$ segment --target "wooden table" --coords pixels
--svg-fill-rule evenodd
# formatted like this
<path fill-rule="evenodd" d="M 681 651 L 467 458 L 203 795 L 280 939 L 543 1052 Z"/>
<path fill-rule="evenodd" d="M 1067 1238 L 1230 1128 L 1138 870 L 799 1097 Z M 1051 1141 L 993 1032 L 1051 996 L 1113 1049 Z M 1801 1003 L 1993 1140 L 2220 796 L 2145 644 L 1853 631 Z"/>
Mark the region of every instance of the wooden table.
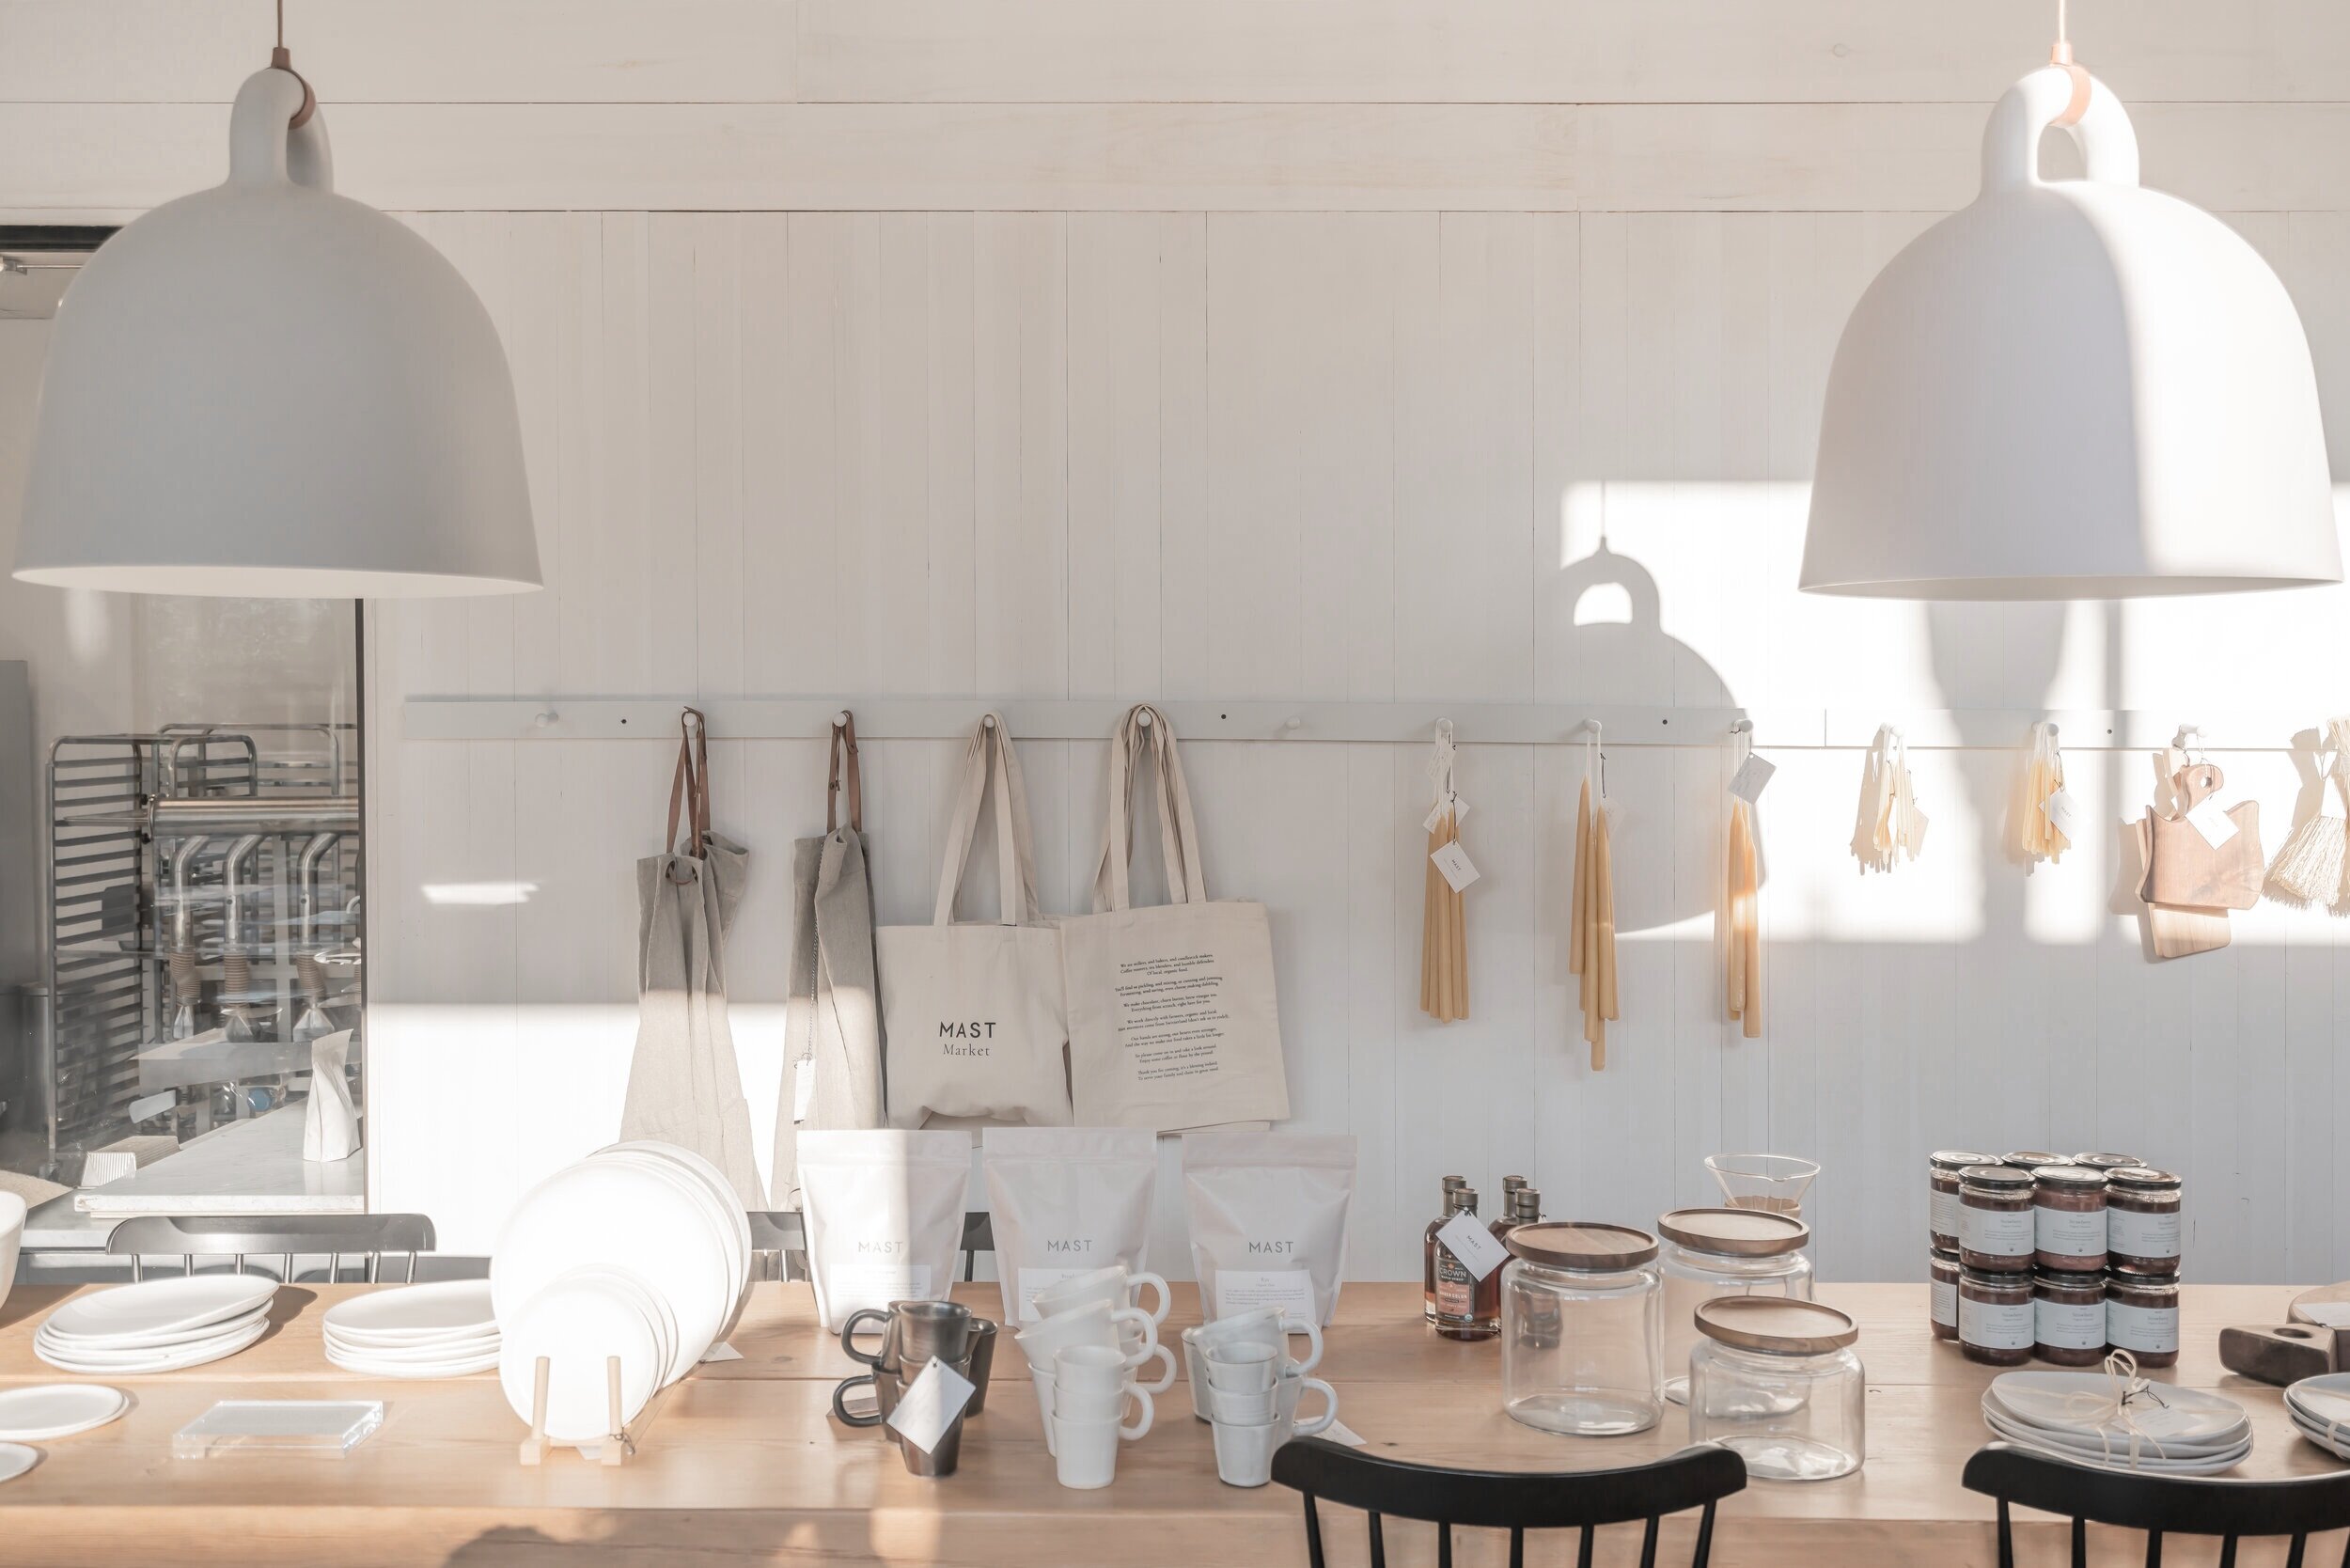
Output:
<path fill-rule="evenodd" d="M 965 1434 L 959 1474 L 939 1482 L 909 1477 L 889 1442 L 830 1420 L 830 1387 L 854 1367 L 816 1324 L 807 1286 L 760 1284 L 732 1341 L 744 1359 L 703 1367 L 668 1399 L 630 1465 L 603 1469 L 562 1450 L 535 1470 L 515 1463 L 522 1429 L 492 1376 L 410 1383 L 360 1379 L 324 1362 L 318 1324 L 324 1308 L 363 1286 L 286 1288 L 279 1293 L 274 1330 L 237 1357 L 182 1372 L 118 1381 L 135 1396 L 133 1411 L 108 1428 L 48 1444 L 36 1470 L 0 1487 L 0 1563 L 264 1562 L 482 1564 L 666 1561 L 993 1565 L 1304 1564 L 1299 1501 L 1284 1488 L 1233 1489 L 1217 1482 L 1207 1427 L 1193 1421 L 1183 1382 L 1160 1398 L 1155 1431 L 1121 1451 L 1117 1483 L 1104 1492 L 1071 1492 L 1057 1486 L 1017 1346 L 1002 1344 L 987 1413 Z M 1857 1476 L 1810 1485 L 1757 1483 L 1725 1504 L 1715 1560 L 1725 1567 L 1992 1563 L 1991 1504 L 1959 1487 L 1963 1460 L 1987 1438 L 1977 1406 L 1990 1374 L 1929 1337 L 1922 1285 L 1823 1286 L 1821 1295 L 1857 1317 L 1868 1372 L 1868 1463 Z M 1608 1440 L 1562 1439 L 1514 1424 L 1499 1409 L 1497 1348 L 1438 1341 L 1421 1325 L 1418 1285 L 1348 1285 L 1319 1372 L 1339 1388 L 1341 1419 L 1378 1450 L 1436 1464 L 1559 1469 L 1622 1465 L 1681 1447 L 1685 1419 L 1676 1407 L 1651 1434 Z M 185 1462 L 169 1457 L 170 1435 L 220 1398 L 366 1396 L 387 1402 L 383 1430 L 343 1460 L 241 1455 Z M 2281 1321 L 2291 1289 L 2195 1285 L 2185 1292 L 2186 1354 L 2169 1380 L 2226 1390 L 2250 1409 L 2258 1435 L 2245 1476 L 2318 1473 L 2340 1466 L 2295 1435 L 2276 1390 L 2225 1374 L 2217 1363 L 2217 1332 L 2225 1324 Z M 31 1354 L 33 1326 L 70 1291 L 22 1287 L 0 1309 L 0 1385 L 67 1380 Z M 2062 1523 L 2032 1517 L 2023 1529 L 2026 1563 L 2062 1561 Z M 1387 1534 L 1393 1562 L 1431 1560 L 1433 1532 L 1399 1523 Z M 1340 1561 L 1361 1562 L 1365 1537 L 1357 1519 L 1324 1514 Z M 1603 1563 L 1637 1558 L 1637 1529 L 1601 1535 Z M 1198 1318 L 1197 1293 L 1180 1285 L 1167 1333 Z M 2098 1544 L 2113 1562 L 2139 1560 L 2139 1542 L 2118 1535 Z M 1685 1561 L 1689 1528 L 1668 1525 L 1663 1562 Z M 992 1317 L 1001 1310 L 994 1285 L 956 1292 Z M 1563 1537 L 1528 1555 L 1534 1562 L 1573 1560 Z M 2341 1561 L 2340 1542 L 2312 1548 L 2311 1562 Z M 1462 1563 L 1488 1561 L 1481 1538 Z"/>

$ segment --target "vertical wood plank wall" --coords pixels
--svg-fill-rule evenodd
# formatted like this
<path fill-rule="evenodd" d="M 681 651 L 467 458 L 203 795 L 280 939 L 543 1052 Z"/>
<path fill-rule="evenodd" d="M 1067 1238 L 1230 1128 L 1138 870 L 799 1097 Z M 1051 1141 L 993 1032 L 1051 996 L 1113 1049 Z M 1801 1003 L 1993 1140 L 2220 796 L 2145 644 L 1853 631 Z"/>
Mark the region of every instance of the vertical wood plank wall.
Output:
<path fill-rule="evenodd" d="M 401 211 L 483 293 L 514 363 L 548 588 L 535 597 L 373 611 L 372 1200 L 433 1213 L 451 1249 L 485 1249 L 514 1194 L 615 1129 L 634 1019 L 631 859 L 656 847 L 671 754 L 650 743 L 405 741 L 403 698 L 840 694 L 1567 701 L 1815 708 L 2153 707 L 2216 729 L 2232 711 L 2350 709 L 2342 591 L 2124 606 L 1926 606 L 1815 601 L 1794 591 L 1823 378 L 1849 306 L 1892 252 L 1970 192 L 1988 102 L 2045 53 L 2046 7 L 1491 0 L 1471 3 L 726 0 L 465 7 L 463 49 L 437 45 L 460 7 L 294 4 L 289 27 L 329 107 L 345 190 Z M 1912 1278 L 1922 1270 L 1923 1155 L 1940 1145 L 2126 1149 L 2186 1174 L 2198 1278 L 2325 1280 L 2350 1265 L 2350 1158 L 2335 1152 L 2350 1093 L 2350 925 L 2264 904 L 2222 952 L 2159 966 L 2143 956 L 2112 833 L 2028 874 L 2006 848 L 2017 755 L 1989 748 L 1918 754 L 1925 858 L 1864 881 L 1849 855 L 1859 754 L 1788 749 L 1764 801 L 1766 1037 L 1745 1043 L 1722 1021 L 1712 922 L 1726 763 L 1719 737 L 1611 752 L 1624 1005 L 1603 1074 L 1587 1069 L 1562 953 L 1580 749 L 1485 745 L 1465 726 L 1473 1019 L 1439 1027 L 1416 1013 L 1424 747 L 1221 744 L 1187 749 L 1214 889 L 1271 905 L 1296 1122 L 1360 1138 L 1352 1274 L 1408 1278 L 1440 1173 L 1533 1176 L 1554 1213 L 1638 1222 L 1710 1196 L 1706 1152 L 1771 1148 L 1825 1163 L 1810 1209 L 1826 1274 Z M 2280 268 L 2311 328 L 2341 473 L 2350 478 L 2350 23 L 2319 0 L 2075 7 L 2080 53 L 2133 107 L 2149 180 L 2222 211 Z M 259 5 L 222 1 L 102 31 L 57 5 L 0 5 L 73 68 L 35 75 L 0 47 L 0 208 L 58 215 L 135 207 L 213 177 L 227 93 L 260 53 Z M 788 947 L 790 840 L 822 825 L 820 745 L 718 740 L 717 817 L 755 855 L 730 963 L 754 1120 L 773 1114 Z M 867 813 L 883 919 L 927 918 L 957 742 L 867 745 Z M 1101 830 L 1099 746 L 1024 745 L 1046 902 L 1080 909 Z M 2316 803 L 2306 760 L 2279 750 L 2219 757 L 2275 845 Z M 2073 783 L 2113 825 L 2144 808 L 2150 765 L 2068 736 Z M 1170 1148 L 1154 1265 L 1183 1274 Z"/>

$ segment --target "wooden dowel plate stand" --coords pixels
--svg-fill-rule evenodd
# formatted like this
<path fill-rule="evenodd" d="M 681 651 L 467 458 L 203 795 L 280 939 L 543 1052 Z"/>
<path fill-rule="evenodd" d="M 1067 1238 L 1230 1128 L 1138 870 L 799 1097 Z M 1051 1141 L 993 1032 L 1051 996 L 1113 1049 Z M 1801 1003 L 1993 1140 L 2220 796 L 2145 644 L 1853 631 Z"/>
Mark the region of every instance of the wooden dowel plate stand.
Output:
<path fill-rule="evenodd" d="M 637 1445 L 674 1385 L 658 1389 L 638 1414 L 633 1425 L 622 1419 L 621 1364 L 619 1356 L 605 1358 L 608 1430 L 606 1436 L 575 1444 L 582 1453 L 607 1466 L 619 1466 L 636 1453 Z M 551 1372 L 550 1357 L 538 1357 L 534 1373 L 531 1431 L 520 1445 L 519 1462 L 525 1466 L 539 1466 L 556 1443 L 545 1432 Z"/>

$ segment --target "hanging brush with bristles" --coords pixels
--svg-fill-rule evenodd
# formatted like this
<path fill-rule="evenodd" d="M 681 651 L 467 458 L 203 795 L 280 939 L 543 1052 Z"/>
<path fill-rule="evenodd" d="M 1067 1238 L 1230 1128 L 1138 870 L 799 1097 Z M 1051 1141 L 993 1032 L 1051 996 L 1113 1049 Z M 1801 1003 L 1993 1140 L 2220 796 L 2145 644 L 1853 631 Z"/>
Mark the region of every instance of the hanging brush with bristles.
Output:
<path fill-rule="evenodd" d="M 2317 812 L 2295 828 L 2268 868 L 2264 891 L 2270 899 L 2296 907 L 2325 906 L 2337 916 L 2350 915 L 2350 888 L 2344 886 L 2346 848 L 2350 848 L 2350 820 L 2327 810 L 2326 789 L 2341 792 L 2345 810 L 2350 810 L 2350 717 L 2337 717 L 2326 724 L 2325 745 L 2331 757 L 2325 761 Z"/>

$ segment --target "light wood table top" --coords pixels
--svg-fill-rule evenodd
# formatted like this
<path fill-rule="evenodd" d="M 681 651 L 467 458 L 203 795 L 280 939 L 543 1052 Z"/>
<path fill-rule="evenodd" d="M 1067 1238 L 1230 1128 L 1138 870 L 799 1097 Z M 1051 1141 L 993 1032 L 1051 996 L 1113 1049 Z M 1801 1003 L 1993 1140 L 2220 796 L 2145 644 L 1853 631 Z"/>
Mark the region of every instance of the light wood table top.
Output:
<path fill-rule="evenodd" d="M 182 1372 L 124 1380 L 134 1408 L 108 1428 L 45 1445 L 39 1467 L 0 1488 L 0 1562 L 331 1560 L 337 1564 L 667 1561 L 991 1565 L 1304 1564 L 1300 1506 L 1285 1488 L 1230 1489 L 1216 1481 L 1208 1428 L 1193 1420 L 1183 1382 L 1160 1397 L 1154 1432 L 1121 1451 L 1117 1482 L 1101 1493 L 1058 1487 L 1016 1345 L 1000 1345 L 987 1413 L 966 1432 L 958 1475 L 930 1482 L 907 1475 L 891 1443 L 830 1419 L 830 1386 L 854 1367 L 817 1325 L 806 1285 L 760 1285 L 732 1340 L 744 1359 L 704 1366 L 671 1396 L 628 1466 L 606 1469 L 560 1450 L 538 1469 L 515 1463 L 522 1429 L 491 1376 L 390 1383 L 352 1376 L 324 1362 L 318 1322 L 326 1307 L 364 1287 L 290 1287 L 280 1292 L 274 1331 L 236 1357 Z M 1978 1403 L 1991 1374 L 1929 1336 L 1923 1285 L 1822 1286 L 1821 1296 L 1857 1317 L 1869 1376 L 1867 1466 L 1856 1476 L 1809 1486 L 1758 1482 L 1724 1504 L 1715 1560 L 1726 1567 L 1992 1562 L 1991 1503 L 1960 1488 L 1963 1461 L 1986 1439 Z M 1686 1440 L 1678 1407 L 1652 1433 L 1608 1440 L 1564 1439 L 1519 1426 L 1500 1411 L 1497 1346 L 1453 1344 L 1424 1329 L 1417 1284 L 1354 1284 L 1344 1291 L 1320 1374 L 1338 1387 L 1340 1419 L 1380 1450 L 1435 1464 L 1559 1469 L 1622 1466 L 1672 1451 Z M 355 1397 L 386 1401 L 383 1430 L 343 1460 L 232 1454 L 201 1462 L 171 1459 L 170 1435 L 222 1397 Z M 2224 1390 L 2251 1410 L 2257 1444 L 2241 1475 L 2322 1473 L 2341 1466 L 2295 1436 L 2276 1390 L 2225 1374 L 2216 1362 L 2217 1331 L 2226 1324 L 2282 1321 L 2290 1288 L 2201 1286 L 2185 1292 L 2185 1355 L 2165 1380 Z M 32 1328 L 70 1291 L 24 1287 L 0 1307 L 0 1385 L 70 1380 L 31 1355 Z M 1364 1530 L 1341 1512 L 1325 1513 L 1325 1535 L 1340 1562 L 1363 1560 Z M 2023 1530 L 2028 1560 L 2062 1560 L 2062 1523 L 2032 1518 Z M 1433 1531 L 1395 1523 L 1387 1544 L 1398 1565 L 1432 1560 Z M 1602 1533 L 1602 1563 L 1637 1559 L 1637 1529 Z M 1180 1285 L 1167 1335 L 1198 1317 L 1196 1292 Z M 1667 1529 L 1664 1561 L 1685 1560 L 1688 1523 Z M 995 1286 L 956 1292 L 991 1317 L 1001 1311 Z M 2143 1546 L 2118 1534 L 2100 1547 L 2135 1563 Z M 1501 1543 L 1464 1535 L 1463 1568 Z M 2339 1542 L 2311 1559 L 2340 1561 Z"/>

